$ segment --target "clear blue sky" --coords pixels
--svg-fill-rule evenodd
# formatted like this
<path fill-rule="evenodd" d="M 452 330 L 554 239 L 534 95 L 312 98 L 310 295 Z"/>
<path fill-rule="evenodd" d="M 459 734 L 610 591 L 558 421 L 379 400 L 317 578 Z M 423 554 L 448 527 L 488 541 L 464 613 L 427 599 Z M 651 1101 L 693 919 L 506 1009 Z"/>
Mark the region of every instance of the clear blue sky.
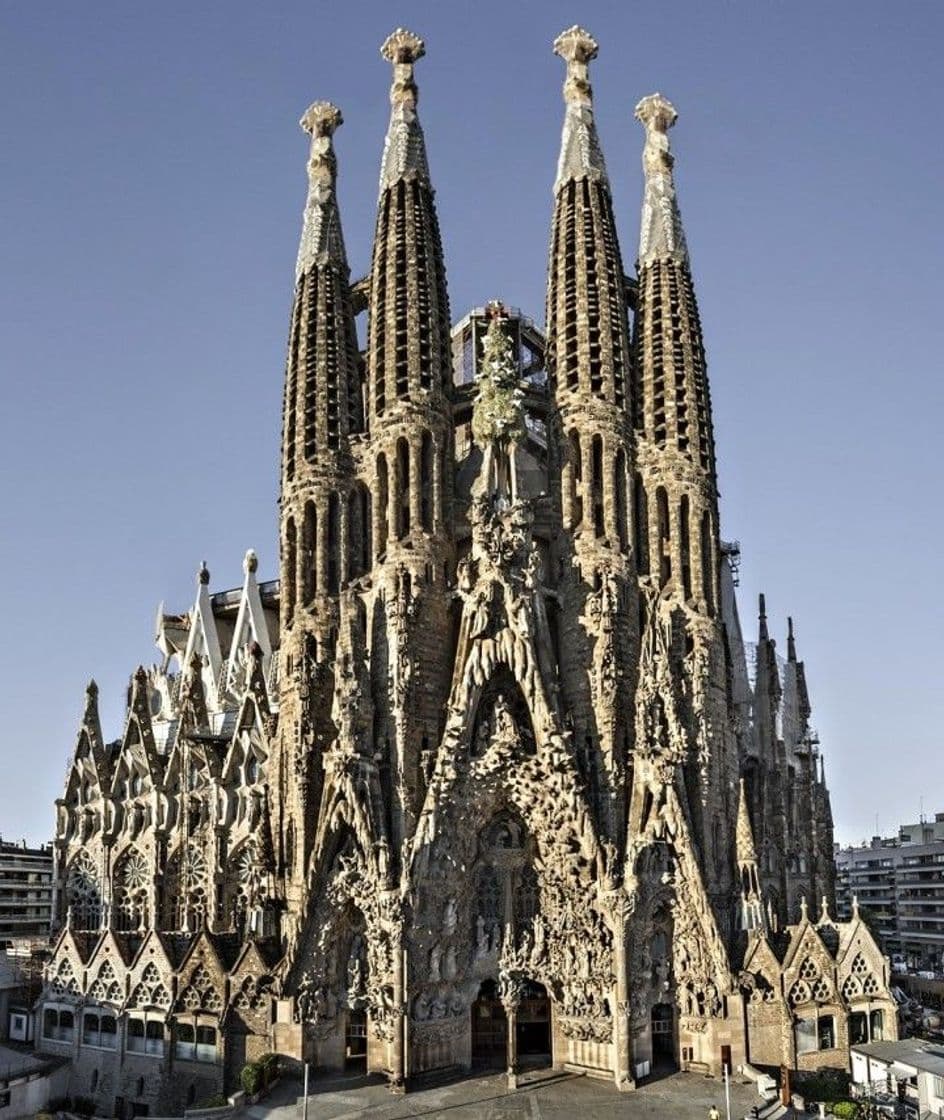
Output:
<path fill-rule="evenodd" d="M 397 23 L 424 35 L 429 56 L 418 66 L 422 113 L 443 228 L 453 316 L 498 295 L 542 319 L 548 230 L 560 122 L 562 65 L 549 48 L 556 33 L 579 20 L 602 44 L 592 76 L 627 266 L 634 260 L 641 184 L 641 130 L 631 117 L 636 100 L 658 88 L 678 105 L 677 180 L 704 320 L 718 440 L 723 534 L 742 541 L 742 620 L 751 637 L 761 589 L 783 649 L 786 614 L 793 613 L 824 747 L 839 837 L 850 841 L 925 811 L 944 810 L 941 470 L 944 330 L 939 273 L 944 252 L 944 4 L 874 2 L 519 3 L 109 2 L 8 3 L 0 6 L 0 375 L 0 461 L 3 611 L 0 830 L 5 838 L 48 838 L 89 675 L 100 682 L 106 736 L 118 736 L 127 675 L 159 657 L 151 640 L 156 604 L 187 610 L 199 561 L 208 560 L 215 589 L 238 584 L 244 549 L 256 547 L 264 579 L 277 575 L 276 497 L 283 360 L 305 177 L 306 141 L 296 120 L 314 98 L 340 104 L 347 123 L 337 135 L 344 228 L 354 273 L 367 269 L 390 72 L 377 47 Z"/>

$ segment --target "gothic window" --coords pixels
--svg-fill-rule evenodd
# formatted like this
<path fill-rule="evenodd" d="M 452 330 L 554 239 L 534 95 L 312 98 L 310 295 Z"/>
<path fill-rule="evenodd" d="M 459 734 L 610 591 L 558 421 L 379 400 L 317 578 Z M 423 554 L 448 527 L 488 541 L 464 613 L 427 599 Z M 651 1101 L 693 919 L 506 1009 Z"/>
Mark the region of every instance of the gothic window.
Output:
<path fill-rule="evenodd" d="M 605 531 L 604 520 L 603 481 L 603 444 L 602 437 L 598 434 L 593 436 L 591 444 L 591 466 L 592 470 L 591 487 L 593 518 L 593 528 L 595 536 L 603 536 Z"/>
<path fill-rule="evenodd" d="M 681 565 L 681 571 L 684 597 L 688 600 L 692 595 L 690 525 L 690 505 L 688 495 L 683 495 L 680 502 L 679 518 Z"/>
<path fill-rule="evenodd" d="M 571 517 L 569 528 L 577 528 L 583 521 L 582 474 L 582 453 L 579 433 L 573 429 L 568 438 L 567 454 L 565 467 L 568 471 L 567 486 L 570 499 Z"/>
<path fill-rule="evenodd" d="M 421 521 L 423 529 L 427 531 L 433 531 L 433 445 L 431 436 L 428 431 L 424 431 L 422 436 L 421 453 L 421 488 L 420 492 L 421 504 Z"/>
<path fill-rule="evenodd" d="M 386 548 L 388 529 L 388 506 L 389 502 L 387 465 L 385 456 L 381 453 L 377 458 L 376 466 L 377 488 L 377 543 L 376 547 L 378 555 L 383 554 Z"/>
<path fill-rule="evenodd" d="M 713 616 L 715 611 L 714 596 L 713 536 L 709 511 L 704 511 L 701 521 L 700 551 L 702 592 L 709 616 Z"/>
<path fill-rule="evenodd" d="M 318 542 L 317 523 L 317 510 L 314 502 L 310 501 L 305 503 L 302 538 L 302 573 L 301 578 L 303 603 L 308 604 L 317 591 L 317 546 Z"/>
<path fill-rule="evenodd" d="M 870 974 L 863 980 L 863 991 L 866 996 L 874 996 L 879 994 L 879 985 L 874 975 Z"/>
<path fill-rule="evenodd" d="M 669 511 L 667 494 L 664 488 L 660 486 L 656 492 L 657 517 L 659 538 L 658 545 L 658 555 L 660 574 L 660 587 L 664 587 L 671 579 L 672 569 L 670 546 L 670 528 Z"/>
<path fill-rule="evenodd" d="M 340 510 L 340 502 L 337 492 L 332 492 L 329 497 L 328 506 L 327 549 L 327 593 L 336 594 L 338 590 L 341 576 L 341 562 L 340 549 L 341 545 Z"/>
<path fill-rule="evenodd" d="M 409 446 L 406 439 L 402 437 L 396 443 L 395 479 L 396 538 L 402 539 L 410 534 L 410 475 Z"/>
<path fill-rule="evenodd" d="M 151 1007 L 166 1010 L 170 1005 L 170 995 L 163 983 L 157 968 L 153 962 L 149 962 L 145 968 L 138 983 L 134 988 L 129 1002 L 129 1006 L 141 1009 Z"/>
<path fill-rule="evenodd" d="M 476 900 L 477 918 L 481 917 L 486 932 L 500 931 L 504 923 L 504 900 L 502 887 L 495 869 L 492 865 L 483 865 L 478 872 L 476 887 Z"/>
<path fill-rule="evenodd" d="M 101 968 L 95 981 L 91 986 L 87 994 L 90 999 L 99 1003 L 106 1003 L 118 1006 L 122 1001 L 122 988 L 109 961 L 106 961 Z"/>
<path fill-rule="evenodd" d="M 834 1017 L 831 1015 L 820 1015 L 817 1023 L 818 1033 L 818 1050 L 830 1050 L 835 1048 L 835 1030 Z"/>
<path fill-rule="evenodd" d="M 636 557 L 636 568 L 639 575 L 644 576 L 649 574 L 650 569 L 649 546 L 649 514 L 647 493 L 641 477 L 637 474 L 634 481 L 634 545 Z"/>
<path fill-rule="evenodd" d="M 267 1005 L 269 991 L 271 987 L 271 978 L 266 976 L 258 978 L 251 975 L 244 978 L 234 999 L 234 1004 L 239 1011 L 258 1011 Z"/>
<path fill-rule="evenodd" d="M 803 979 L 809 981 L 818 978 L 819 974 L 819 970 L 812 958 L 806 957 L 802 963 L 799 972 L 799 976 Z"/>
<path fill-rule="evenodd" d="M 52 983 L 52 990 L 57 995 L 80 995 L 79 985 L 72 966 L 68 959 L 64 958 L 59 965 Z"/>
<path fill-rule="evenodd" d="M 165 872 L 163 893 L 164 905 L 164 929 L 191 931 L 201 928 L 205 923 L 207 911 L 207 893 L 208 867 L 204 853 L 196 842 L 191 841 L 185 848 L 178 848 L 169 861 Z"/>
<path fill-rule="evenodd" d="M 193 1012 L 203 1011 L 216 1013 L 222 1008 L 222 1001 L 213 983 L 212 977 L 207 969 L 203 964 L 199 964 L 192 974 L 189 983 L 183 990 L 178 998 L 178 1006 Z"/>
<path fill-rule="evenodd" d="M 117 928 L 124 931 L 132 931 L 144 928 L 148 925 L 148 886 L 150 877 L 147 861 L 141 852 L 136 849 L 130 849 L 120 859 L 115 869 L 113 895 L 114 916 Z"/>
<path fill-rule="evenodd" d="M 869 972 L 869 967 L 863 955 L 859 952 L 854 959 L 851 968 L 852 974 L 856 976 L 861 977 Z"/>
<path fill-rule="evenodd" d="M 788 997 L 791 1004 L 796 1005 L 809 1002 L 811 1001 L 811 990 L 808 984 L 804 980 L 799 980 L 792 986 Z"/>
<path fill-rule="evenodd" d="M 286 585 L 284 589 L 285 609 L 285 615 L 287 622 L 291 622 L 294 616 L 296 601 L 297 559 L 296 555 L 297 551 L 296 529 L 294 520 L 289 518 L 286 525 L 286 544 L 285 577 Z"/>
<path fill-rule="evenodd" d="M 99 928 L 101 917 L 101 892 L 97 874 L 91 857 L 86 850 L 81 850 L 71 864 L 67 875 L 66 888 L 66 899 L 72 928 L 79 930 L 93 930 Z"/>
<path fill-rule="evenodd" d="M 540 909 L 540 893 L 538 879 L 533 867 L 529 864 L 522 869 L 518 882 L 515 898 L 515 913 L 516 923 L 519 929 L 530 925 Z"/>
<path fill-rule="evenodd" d="M 260 907 L 264 904 L 266 896 L 266 877 L 256 842 L 250 839 L 232 856 L 230 872 L 231 888 L 233 895 L 230 909 L 234 927 L 237 931 L 245 933 L 255 918 Z"/>
<path fill-rule="evenodd" d="M 845 980 L 841 990 L 843 998 L 848 1002 L 856 998 L 862 994 L 862 987 L 858 978 L 850 974 Z"/>
<path fill-rule="evenodd" d="M 825 1002 L 831 998 L 831 988 L 828 982 L 825 978 L 821 977 L 814 982 L 812 989 L 813 998 L 818 1002 Z"/>
<path fill-rule="evenodd" d="M 614 470 L 614 491 L 616 507 L 616 527 L 620 550 L 626 552 L 628 545 L 628 509 L 627 486 L 626 459 L 624 451 L 620 449 L 616 456 Z"/>

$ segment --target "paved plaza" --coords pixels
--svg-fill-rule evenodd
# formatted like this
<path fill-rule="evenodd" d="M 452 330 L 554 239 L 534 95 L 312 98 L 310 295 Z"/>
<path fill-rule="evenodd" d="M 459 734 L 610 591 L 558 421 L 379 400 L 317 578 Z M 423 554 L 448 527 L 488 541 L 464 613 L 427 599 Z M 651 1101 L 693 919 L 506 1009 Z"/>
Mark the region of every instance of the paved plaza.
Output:
<path fill-rule="evenodd" d="M 328 1078 L 311 1080 L 307 1120 L 353 1120 L 362 1116 L 386 1120 L 411 1117 L 442 1118 L 446 1120 L 591 1120 L 651 1118 L 674 1118 L 678 1120 L 706 1120 L 712 1103 L 725 1118 L 724 1082 L 694 1074 L 676 1074 L 648 1084 L 631 1093 L 617 1093 L 612 1084 L 579 1075 L 546 1070 L 523 1076 L 518 1090 L 507 1090 L 504 1074 L 486 1074 L 418 1090 L 401 1097 L 391 1095 L 384 1082 L 363 1078 Z M 268 1099 L 240 1114 L 253 1120 L 298 1120 L 302 1115 L 301 1085 L 295 1080 L 280 1083 Z M 759 1100 L 754 1085 L 736 1079 L 731 1086 L 731 1118 L 741 1120 Z"/>

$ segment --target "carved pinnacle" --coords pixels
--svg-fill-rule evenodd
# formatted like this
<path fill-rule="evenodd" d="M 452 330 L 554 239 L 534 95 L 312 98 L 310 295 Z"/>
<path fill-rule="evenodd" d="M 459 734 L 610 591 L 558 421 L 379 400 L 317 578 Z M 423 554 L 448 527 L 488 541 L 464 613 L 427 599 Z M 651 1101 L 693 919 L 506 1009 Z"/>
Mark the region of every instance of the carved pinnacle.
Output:
<path fill-rule="evenodd" d="M 332 144 L 332 134 L 343 122 L 341 111 L 332 103 L 325 101 L 319 101 L 312 104 L 305 112 L 300 120 L 301 128 L 311 136 L 311 147 L 308 168 L 309 177 L 312 184 L 318 184 L 330 191 L 333 186 L 336 174 L 336 161 Z"/>
<path fill-rule="evenodd" d="M 564 83 L 563 94 L 565 102 L 588 105 L 592 102 L 592 90 L 589 80 L 588 63 L 598 55 L 598 43 L 584 28 L 575 25 L 560 34 L 555 40 L 553 46 L 553 51 L 567 63 L 567 75 Z"/>
<path fill-rule="evenodd" d="M 385 59 L 393 64 L 393 80 L 390 93 L 390 101 L 395 106 L 399 105 L 414 108 L 418 98 L 418 90 L 413 77 L 413 67 L 415 62 L 426 54 L 423 40 L 412 32 L 399 28 L 386 39 L 381 48 L 381 54 Z"/>
<path fill-rule="evenodd" d="M 343 122 L 343 118 L 340 109 L 328 101 L 315 101 L 305 112 L 299 122 L 302 129 L 310 135 L 330 137 Z"/>
<path fill-rule="evenodd" d="M 390 34 L 381 46 L 381 55 L 388 61 L 394 64 L 412 64 L 425 55 L 425 45 L 423 39 L 408 30 L 402 28 L 398 28 Z"/>
<path fill-rule="evenodd" d="M 647 131 L 655 131 L 664 133 L 676 123 L 678 114 L 675 108 L 662 94 L 657 92 L 642 99 L 636 106 L 634 116 L 646 127 Z"/>

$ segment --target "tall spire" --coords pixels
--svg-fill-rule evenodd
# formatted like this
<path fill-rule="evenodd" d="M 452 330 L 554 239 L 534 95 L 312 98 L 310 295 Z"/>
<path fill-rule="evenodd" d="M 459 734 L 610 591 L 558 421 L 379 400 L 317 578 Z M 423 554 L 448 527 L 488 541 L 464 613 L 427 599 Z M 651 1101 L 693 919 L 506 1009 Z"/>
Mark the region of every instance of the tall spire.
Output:
<path fill-rule="evenodd" d="M 647 130 L 642 159 L 645 177 L 638 264 L 639 273 L 636 322 L 636 363 L 638 376 L 636 426 L 641 435 L 658 449 L 674 449 L 698 468 L 710 491 L 715 491 L 715 454 L 705 356 L 696 298 L 689 268 L 689 256 L 676 198 L 673 172 L 675 160 L 670 150 L 667 132 L 677 119 L 676 108 L 658 92 L 639 101 L 634 114 Z"/>
<path fill-rule="evenodd" d="M 746 786 L 743 777 L 739 782 L 739 794 L 738 813 L 736 827 L 736 857 L 739 865 L 743 864 L 756 863 L 756 851 L 747 802 Z"/>
<path fill-rule="evenodd" d="M 566 107 L 555 189 L 559 190 L 566 180 L 584 178 L 599 179 L 608 184 L 606 168 L 595 125 L 588 63 L 598 55 L 598 44 L 588 32 L 576 25 L 558 35 L 553 45 L 554 52 L 566 62 L 567 69 L 563 92 Z"/>
<path fill-rule="evenodd" d="M 296 280 L 316 263 L 335 262 L 347 271 L 348 267 L 341 228 L 336 196 L 337 162 L 332 143 L 333 132 L 344 122 L 340 110 L 329 102 L 319 101 L 311 105 L 300 120 L 300 127 L 311 136 L 311 147 L 308 165 L 309 188 L 304 211 L 303 223 L 296 268 Z"/>
<path fill-rule="evenodd" d="M 580 389 L 623 410 L 627 401 L 630 354 L 623 271 L 606 170 L 594 120 L 588 64 L 597 54 L 597 43 L 587 31 L 575 25 L 558 36 L 552 48 L 567 64 L 563 92 L 565 111 L 557 173 L 547 296 L 548 365 L 558 391 Z"/>
<path fill-rule="evenodd" d="M 645 188 L 640 235 L 639 266 L 658 259 L 670 258 L 683 263 L 688 263 L 688 251 L 677 202 L 673 174 L 674 158 L 671 152 L 667 132 L 677 121 L 677 113 L 673 105 L 658 92 L 642 99 L 636 106 L 635 117 L 646 127 L 646 139 L 643 155 L 643 166 L 645 174 Z"/>
<path fill-rule="evenodd" d="M 412 32 L 398 28 L 386 39 L 381 48 L 381 55 L 393 65 L 393 79 L 390 92 L 391 116 L 385 140 L 381 167 L 380 186 L 381 194 L 398 180 L 417 175 L 430 182 L 423 134 L 417 113 L 418 89 L 414 79 L 414 63 L 425 55 L 425 42 Z"/>
<path fill-rule="evenodd" d="M 439 225 L 434 204 L 423 134 L 417 113 L 418 90 L 414 78 L 414 64 L 426 53 L 423 40 L 411 32 L 398 28 L 383 42 L 381 55 L 392 64 L 391 113 L 381 162 L 380 191 L 371 273 L 368 345 L 370 414 L 379 417 L 398 400 L 416 400 L 423 392 L 446 397 L 451 390 L 450 320 Z"/>
<path fill-rule="evenodd" d="M 788 617 L 787 622 L 788 626 L 787 649 L 788 661 L 794 663 L 797 661 L 793 621 L 792 617 Z"/>
<path fill-rule="evenodd" d="M 761 896 L 755 844 L 750 819 L 745 781 L 742 777 L 739 784 L 739 801 L 735 836 L 736 858 L 741 890 L 740 927 L 749 932 L 759 932 L 765 928 L 765 919 Z"/>
<path fill-rule="evenodd" d="M 299 122 L 311 138 L 307 192 L 296 270 L 296 283 L 287 366 L 283 439 L 283 489 L 306 474 L 306 466 L 338 452 L 350 433 L 360 428 L 360 393 L 357 346 L 349 284 L 349 271 L 336 195 L 337 164 L 331 136 L 343 121 L 339 109 L 326 101 L 312 103 Z"/>

